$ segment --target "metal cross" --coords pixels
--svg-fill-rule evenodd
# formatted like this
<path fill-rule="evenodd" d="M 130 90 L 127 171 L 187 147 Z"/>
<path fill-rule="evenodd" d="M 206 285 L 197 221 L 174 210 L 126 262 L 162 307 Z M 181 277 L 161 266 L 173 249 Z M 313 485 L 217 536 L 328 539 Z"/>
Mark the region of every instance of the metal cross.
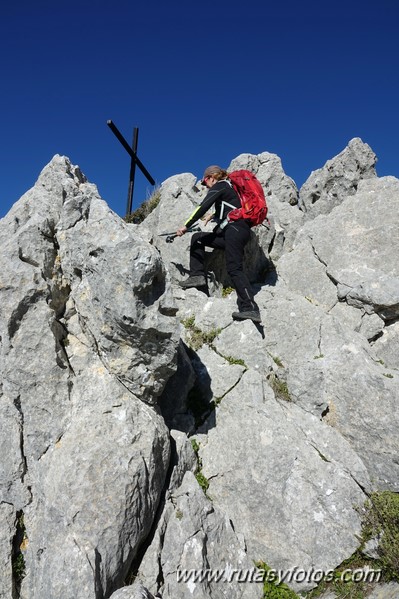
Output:
<path fill-rule="evenodd" d="M 155 181 L 141 162 L 137 156 L 138 136 L 138 127 L 134 128 L 132 147 L 130 147 L 128 143 L 111 120 L 107 120 L 107 124 L 130 156 L 131 158 L 128 193 L 127 203 L 126 216 L 130 215 L 132 211 L 133 193 L 134 189 L 135 171 L 137 165 L 145 176 L 151 185 L 155 185 Z"/>

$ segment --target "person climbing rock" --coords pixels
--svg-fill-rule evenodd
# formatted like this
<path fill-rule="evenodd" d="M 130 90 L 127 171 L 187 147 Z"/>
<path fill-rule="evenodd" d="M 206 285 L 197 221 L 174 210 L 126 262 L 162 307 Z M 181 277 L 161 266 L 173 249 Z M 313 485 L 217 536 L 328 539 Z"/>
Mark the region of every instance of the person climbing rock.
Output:
<path fill-rule="evenodd" d="M 260 311 L 254 299 L 254 294 L 248 278 L 243 269 L 244 249 L 250 238 L 251 227 L 246 220 L 240 219 L 228 223 L 227 216 L 230 210 L 241 207 L 240 199 L 228 180 L 228 173 L 216 164 L 206 168 L 201 183 L 209 189 L 208 193 L 202 202 L 182 227 L 175 232 L 179 236 L 184 235 L 191 226 L 213 208 L 215 212 L 204 219 L 207 224 L 211 220 L 215 221 L 216 225 L 212 232 L 204 232 L 196 233 L 191 237 L 190 256 L 190 276 L 179 284 L 184 290 L 193 287 L 202 287 L 206 285 L 206 279 L 204 267 L 206 247 L 221 249 L 225 251 L 226 268 L 237 296 L 238 311 L 232 314 L 233 320 L 242 320 L 249 319 L 255 322 L 261 322 Z"/>

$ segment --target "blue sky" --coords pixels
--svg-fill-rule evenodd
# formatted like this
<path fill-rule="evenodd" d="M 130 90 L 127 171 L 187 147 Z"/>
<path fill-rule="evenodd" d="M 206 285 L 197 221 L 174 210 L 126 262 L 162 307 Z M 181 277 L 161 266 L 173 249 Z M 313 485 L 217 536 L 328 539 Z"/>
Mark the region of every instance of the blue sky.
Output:
<path fill-rule="evenodd" d="M 190 172 L 200 177 L 207 164 L 228 165 L 232 159 L 242 153 L 272 152 L 280 156 L 285 171 L 300 187 L 312 172 L 341 151 L 353 137 L 361 137 L 378 154 L 377 174 L 399 176 L 399 2 L 395 0 L 337 0 L 327 3 L 320 0 L 245 0 L 202 0 L 198 2 L 116 0 L 18 1 L 5 0 L 0 13 L 1 116 L 0 153 L 0 216 L 4 216 L 14 202 L 34 184 L 40 172 L 56 153 L 65 155 L 84 172 L 113 210 L 123 216 L 126 210 L 130 158 L 106 124 L 110 118 L 131 144 L 134 126 L 139 127 L 139 157 L 158 184 L 174 174 Z M 138 205 L 152 191 L 144 176 L 137 170 L 133 206 Z"/>

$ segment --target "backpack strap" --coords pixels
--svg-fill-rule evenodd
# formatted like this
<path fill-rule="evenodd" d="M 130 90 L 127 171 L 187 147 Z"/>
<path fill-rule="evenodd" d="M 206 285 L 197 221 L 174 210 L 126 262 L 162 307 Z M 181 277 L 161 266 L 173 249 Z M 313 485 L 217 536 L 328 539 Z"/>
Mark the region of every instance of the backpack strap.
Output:
<path fill-rule="evenodd" d="M 222 200 L 221 205 L 220 213 L 219 217 L 221 221 L 223 218 L 224 208 L 227 207 L 231 207 L 229 208 L 234 209 L 237 207 L 227 202 L 223 201 Z"/>

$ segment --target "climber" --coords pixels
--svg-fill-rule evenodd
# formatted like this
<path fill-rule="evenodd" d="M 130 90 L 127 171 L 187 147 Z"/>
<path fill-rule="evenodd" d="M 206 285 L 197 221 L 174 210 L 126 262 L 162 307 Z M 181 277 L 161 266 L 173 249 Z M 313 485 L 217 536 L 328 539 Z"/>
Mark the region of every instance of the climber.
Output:
<path fill-rule="evenodd" d="M 238 311 L 232 314 L 233 320 L 242 320 L 249 319 L 257 323 L 261 322 L 259 308 L 254 299 L 254 295 L 249 280 L 243 270 L 243 263 L 244 249 L 250 238 L 251 227 L 244 219 L 228 222 L 226 217 L 229 211 L 241 206 L 240 199 L 228 181 L 228 173 L 219 166 L 213 165 L 206 168 L 201 183 L 210 190 L 200 205 L 189 218 L 184 225 L 176 231 L 176 236 L 181 236 L 214 205 L 215 212 L 211 215 L 206 216 L 204 220 L 206 224 L 211 220 L 217 223 L 212 232 L 204 232 L 196 233 L 191 237 L 190 258 L 190 273 L 188 278 L 179 284 L 184 290 L 193 287 L 202 287 L 206 285 L 206 279 L 204 270 L 205 254 L 205 247 L 224 249 L 227 270 L 237 294 Z"/>

